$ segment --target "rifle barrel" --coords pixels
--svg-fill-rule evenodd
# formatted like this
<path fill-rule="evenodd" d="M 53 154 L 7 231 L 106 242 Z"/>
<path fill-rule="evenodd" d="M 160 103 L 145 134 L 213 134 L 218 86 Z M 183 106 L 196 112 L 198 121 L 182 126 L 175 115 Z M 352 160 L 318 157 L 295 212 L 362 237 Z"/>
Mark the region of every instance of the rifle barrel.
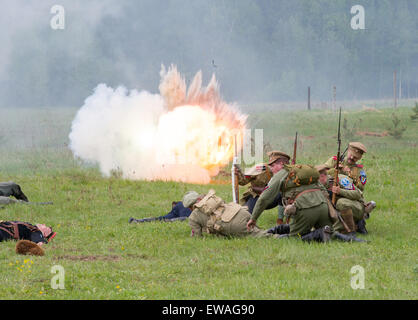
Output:
<path fill-rule="evenodd" d="M 339 115 L 338 134 L 338 146 L 336 164 L 334 178 L 334 186 L 338 186 L 339 182 L 338 180 L 339 168 L 340 159 L 341 147 L 341 137 L 340 133 L 341 125 L 340 127 L 341 121 L 341 108 L 340 106 Z M 336 195 L 337 194 L 333 193 L 332 198 L 332 202 L 335 206 L 336 200 Z"/>
<path fill-rule="evenodd" d="M 294 145 L 293 156 L 292 161 L 292 165 L 296 164 L 296 160 L 297 148 L 297 142 L 298 132 L 296 132 L 295 136 Z"/>

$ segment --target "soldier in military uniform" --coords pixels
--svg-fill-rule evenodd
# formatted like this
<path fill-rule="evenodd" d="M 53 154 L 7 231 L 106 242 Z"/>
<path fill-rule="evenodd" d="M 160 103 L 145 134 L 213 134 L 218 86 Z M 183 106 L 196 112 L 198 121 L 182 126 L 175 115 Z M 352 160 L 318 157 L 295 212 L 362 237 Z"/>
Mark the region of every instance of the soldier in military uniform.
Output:
<path fill-rule="evenodd" d="M 244 185 L 250 184 L 248 191 L 245 192 L 240 200 L 240 204 L 248 207 L 248 211 L 252 213 L 254 207 L 260 195 L 263 191 L 272 177 L 278 171 L 273 172 L 269 165 L 279 159 L 280 159 L 283 164 L 289 163 L 290 156 L 283 152 L 279 151 L 272 151 L 268 153 L 269 159 L 268 164 L 258 164 L 251 168 L 245 171 L 244 175 L 240 168 L 236 167 L 235 171 L 238 177 L 238 183 L 243 186 Z M 279 193 L 275 199 L 266 209 L 267 210 L 278 206 L 279 210 L 277 224 L 283 224 L 284 208 L 282 204 L 281 194 Z"/>
<path fill-rule="evenodd" d="M 364 191 L 365 185 L 367 181 L 366 173 L 363 165 L 356 163 L 362 158 L 363 154 L 367 152 L 366 147 L 362 143 L 358 142 L 350 142 L 347 151 L 347 155 L 340 164 L 342 173 L 350 177 L 353 181 L 354 185 L 362 191 Z M 332 176 L 334 172 L 337 160 L 336 155 L 327 160 L 325 164 L 328 168 L 332 168 L 327 173 Z"/>
<path fill-rule="evenodd" d="M 285 214 L 291 217 L 290 223 L 285 230 L 285 225 L 277 226 L 284 230 L 276 230 L 276 232 L 286 234 L 289 236 L 300 236 L 302 240 L 311 241 L 326 242 L 330 239 L 332 222 L 328 213 L 328 205 L 325 197 L 323 193 L 324 187 L 317 181 L 319 177 L 318 171 L 312 167 L 299 165 L 293 166 L 276 164 L 282 168 L 270 181 L 267 187 L 263 192 L 257 202 L 251 218 L 246 227 L 250 230 L 256 226 L 256 221 L 268 205 L 276 196 L 280 191 L 286 204 Z M 307 179 L 308 183 L 303 184 L 291 179 L 299 177 L 293 172 L 294 167 L 302 168 L 312 177 Z M 316 229 L 311 233 L 312 227 Z M 270 165 L 275 166 L 274 162 Z"/>
<path fill-rule="evenodd" d="M 181 201 L 177 202 L 172 202 L 172 210 L 168 213 L 165 215 L 157 217 L 145 218 L 140 219 L 136 219 L 132 217 L 129 219 L 129 223 L 140 223 L 156 221 L 168 222 L 181 221 L 185 220 L 190 216 L 191 212 L 190 208 L 185 207 Z"/>
<path fill-rule="evenodd" d="M 21 187 L 17 184 L 11 181 L 9 182 L 0 182 L 0 196 L 7 197 L 13 196 L 14 197 L 19 200 L 25 201 L 25 202 L 29 201 L 28 199 L 21 189 Z"/>
<path fill-rule="evenodd" d="M 341 163 L 340 172 L 346 177 L 342 177 L 344 185 L 341 185 L 337 187 L 333 186 L 331 191 L 337 195 L 336 209 L 340 211 L 342 217 L 350 230 L 350 232 L 346 230 L 342 227 L 341 222 L 337 223 L 336 227 L 339 231 L 348 233 L 358 231 L 363 234 L 367 233 L 364 213 L 366 206 L 367 215 L 375 206 L 375 202 L 364 203 L 363 194 L 367 180 L 367 176 L 365 171 L 363 165 L 357 163 L 367 151 L 365 146 L 359 142 L 350 142 L 348 148 L 347 155 Z M 333 178 L 337 159 L 335 155 L 324 164 L 331 169 L 327 173 Z M 349 190 L 346 188 L 352 188 Z"/>
<path fill-rule="evenodd" d="M 354 241 L 360 242 L 365 241 L 352 236 L 347 236 L 333 229 L 333 222 L 330 216 L 329 202 L 327 199 L 327 191 L 323 185 L 319 182 L 319 173 L 315 168 L 305 165 L 284 165 L 282 169 L 272 178 L 267 187 L 258 200 L 253 212 L 252 219 L 246 224 L 249 230 L 256 226 L 256 222 L 259 217 L 278 192 L 282 193 L 285 204 L 285 215 L 290 217 L 290 224 L 279 225 L 267 231 L 274 234 L 281 234 L 280 237 L 299 236 L 304 241 L 328 242 L 331 238 L 349 242 Z"/>
<path fill-rule="evenodd" d="M 189 224 L 192 230 L 191 236 L 200 237 L 203 233 L 214 234 L 222 236 L 242 236 L 265 237 L 279 237 L 257 227 L 247 231 L 246 224 L 251 219 L 251 215 L 245 206 L 242 206 L 233 202 L 229 203 L 225 203 L 220 197 L 216 196 L 215 191 L 211 189 L 206 195 L 200 195 L 194 191 L 187 192 L 183 199 L 183 204 L 193 210 L 189 218 Z"/>
<path fill-rule="evenodd" d="M 0 241 L 15 240 L 29 240 L 39 245 L 47 243 L 55 237 L 56 233 L 49 227 L 43 224 L 39 224 L 33 225 L 27 222 L 17 221 L 0 221 Z"/>

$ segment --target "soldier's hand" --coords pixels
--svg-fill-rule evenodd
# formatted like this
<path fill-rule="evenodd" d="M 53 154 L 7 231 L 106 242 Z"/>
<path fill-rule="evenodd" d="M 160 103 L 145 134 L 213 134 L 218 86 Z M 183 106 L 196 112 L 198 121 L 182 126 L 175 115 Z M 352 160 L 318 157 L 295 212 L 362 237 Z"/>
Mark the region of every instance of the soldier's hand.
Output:
<path fill-rule="evenodd" d="M 290 204 L 292 205 L 287 205 L 285 208 L 284 212 L 285 216 L 290 217 L 290 216 L 295 214 L 296 212 L 296 208 L 295 204 Z"/>
<path fill-rule="evenodd" d="M 256 221 L 252 219 L 250 219 L 247 224 L 247 230 L 250 231 L 253 229 L 256 224 Z"/>
<path fill-rule="evenodd" d="M 343 171 L 344 172 L 347 174 L 350 174 L 350 168 L 347 166 L 346 166 L 342 169 Z"/>
<path fill-rule="evenodd" d="M 242 170 L 241 169 L 238 165 L 234 165 L 234 171 L 236 175 L 240 175 L 242 174 Z"/>
<path fill-rule="evenodd" d="M 338 186 L 332 186 L 331 191 L 336 194 L 339 194 L 340 192 L 340 187 Z"/>

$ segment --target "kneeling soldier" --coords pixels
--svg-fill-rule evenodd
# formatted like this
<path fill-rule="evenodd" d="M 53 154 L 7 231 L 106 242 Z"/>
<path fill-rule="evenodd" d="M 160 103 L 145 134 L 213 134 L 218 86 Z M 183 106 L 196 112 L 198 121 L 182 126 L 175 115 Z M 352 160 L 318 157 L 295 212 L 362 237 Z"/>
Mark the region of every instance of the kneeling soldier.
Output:
<path fill-rule="evenodd" d="M 350 142 L 347 148 L 347 156 L 340 163 L 341 174 L 344 174 L 350 178 L 355 188 L 359 189 L 363 194 L 367 180 L 367 176 L 363 165 L 358 163 L 362 158 L 367 151 L 366 147 L 362 143 L 358 142 Z M 327 167 L 331 168 L 328 173 L 333 176 L 337 160 L 336 155 L 327 160 L 325 164 Z M 366 224 L 364 219 L 358 220 L 354 218 L 358 224 L 354 227 L 360 232 L 363 233 L 367 233 L 367 230 L 365 228 L 365 224 Z M 347 216 L 347 225 L 353 222 L 353 217 L 349 215 L 349 211 L 345 214 L 344 221 Z M 370 211 L 374 209 L 375 205 L 374 201 L 367 204 L 366 211 Z M 343 212 L 340 213 L 343 215 Z"/>
<path fill-rule="evenodd" d="M 330 217 L 329 207 L 329 203 L 326 190 L 322 184 L 318 182 L 319 176 L 319 171 L 309 165 L 285 165 L 271 180 L 267 188 L 261 195 L 256 205 L 251 220 L 246 224 L 249 230 L 256 226 L 256 221 L 268 204 L 275 197 L 278 192 L 282 193 L 284 201 L 286 205 L 285 212 L 286 216 L 291 217 L 291 221 L 289 225 L 281 225 L 269 230 L 269 232 L 284 234 L 281 236 L 300 236 L 303 241 L 309 241 L 325 242 L 329 241 L 331 237 L 343 241 L 365 241 L 360 239 L 345 236 L 331 227 L 333 223 Z M 315 230 L 311 231 L 313 227 Z"/>
<path fill-rule="evenodd" d="M 332 182 L 333 178 L 327 174 L 328 167 L 325 165 L 319 165 L 315 167 L 320 173 L 319 181 L 328 191 L 330 201 L 334 192 L 337 196 L 336 205 L 336 209 L 340 212 L 346 226 L 345 227 L 339 219 L 334 226 L 336 231 L 340 231 L 342 233 L 353 233 L 356 231 L 363 234 L 367 234 L 367 231 L 365 227 L 365 219 L 368 219 L 370 212 L 375 208 L 376 204 L 373 200 L 365 204 L 362 191 L 356 188 L 351 178 L 343 174 L 339 174 L 339 186 L 333 186 Z"/>
<path fill-rule="evenodd" d="M 256 226 L 256 221 L 268 205 L 280 191 L 286 204 L 285 215 L 291 218 L 288 236 L 300 236 L 302 240 L 311 241 L 325 242 L 329 241 L 332 230 L 329 226 L 333 225 L 328 213 L 328 206 L 327 201 L 323 193 L 324 189 L 322 185 L 318 183 L 319 173 L 315 168 L 307 165 L 284 165 L 282 169 L 272 178 L 269 184 L 260 197 L 254 209 L 252 217 L 247 226 L 249 230 Z M 311 233 L 312 227 L 316 229 Z"/>
<path fill-rule="evenodd" d="M 374 209 L 375 205 L 374 200 L 366 204 L 365 203 L 362 192 L 354 186 L 353 180 L 349 176 L 338 174 L 339 186 L 332 186 L 331 191 L 337 195 L 336 205 L 336 209 L 340 212 L 343 219 L 350 230 L 348 233 L 355 234 L 356 231 L 363 234 L 367 234 L 367 231 L 365 227 L 365 218 L 368 218 L 369 213 Z M 346 232 L 345 228 L 339 220 L 334 226 L 335 230 L 344 233 Z"/>

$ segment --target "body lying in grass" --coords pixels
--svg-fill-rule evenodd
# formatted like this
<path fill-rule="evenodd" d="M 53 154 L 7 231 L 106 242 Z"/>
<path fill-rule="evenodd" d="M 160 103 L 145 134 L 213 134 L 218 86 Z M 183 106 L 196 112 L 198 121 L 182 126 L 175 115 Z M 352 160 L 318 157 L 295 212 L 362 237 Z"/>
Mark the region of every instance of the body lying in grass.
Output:
<path fill-rule="evenodd" d="M 49 227 L 43 224 L 39 224 L 33 225 L 27 222 L 17 221 L 0 221 L 0 242 L 4 241 L 13 240 L 18 240 L 18 243 L 16 247 L 16 252 L 19 254 L 27 254 L 44 255 L 44 250 L 40 247 L 44 244 L 47 243 L 55 237 L 56 233 Z"/>

